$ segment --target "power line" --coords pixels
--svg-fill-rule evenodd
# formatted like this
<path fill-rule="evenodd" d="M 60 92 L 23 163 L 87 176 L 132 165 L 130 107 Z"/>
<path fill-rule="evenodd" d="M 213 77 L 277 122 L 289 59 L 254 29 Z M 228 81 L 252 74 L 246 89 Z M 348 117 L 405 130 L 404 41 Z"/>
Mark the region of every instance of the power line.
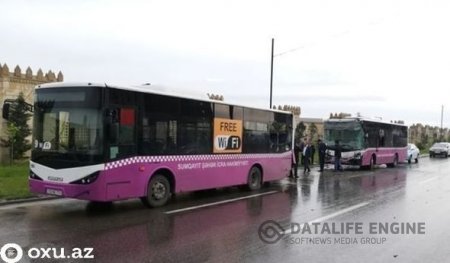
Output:
<path fill-rule="evenodd" d="M 346 35 L 348 35 L 354 31 L 354 30 L 347 29 L 347 30 L 342 31 L 331 35 L 327 37 L 323 40 L 314 42 L 307 44 L 303 44 L 283 52 L 276 54 L 272 55 L 275 57 L 282 56 L 299 50 L 302 49 L 318 45 L 322 42 L 327 39 L 333 39 L 342 37 Z M 387 20 L 384 16 L 383 18 L 370 21 L 366 23 L 366 27 L 375 26 L 383 23 Z"/>

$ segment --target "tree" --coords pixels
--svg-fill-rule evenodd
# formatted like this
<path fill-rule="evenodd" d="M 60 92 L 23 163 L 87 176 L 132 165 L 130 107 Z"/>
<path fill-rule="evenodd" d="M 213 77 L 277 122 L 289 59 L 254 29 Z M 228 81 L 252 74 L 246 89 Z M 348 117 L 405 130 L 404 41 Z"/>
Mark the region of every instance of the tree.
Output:
<path fill-rule="evenodd" d="M 420 140 L 417 145 L 418 148 L 422 150 L 427 148 L 429 145 L 429 137 L 426 133 L 422 133 L 421 136 Z"/>
<path fill-rule="evenodd" d="M 296 142 L 300 142 L 303 137 L 304 137 L 304 133 L 306 129 L 305 123 L 301 122 L 296 126 L 295 133 L 295 134 L 294 138 Z"/>
<path fill-rule="evenodd" d="M 315 123 L 312 123 L 309 125 L 308 132 L 312 141 L 314 141 L 315 138 L 318 131 L 318 129 Z"/>
<path fill-rule="evenodd" d="M 19 129 L 12 123 L 8 123 L 6 132 L 7 134 L 7 139 L 1 139 L 0 144 L 2 146 L 11 148 L 10 149 L 10 164 L 12 164 L 13 160 L 14 152 L 15 138 L 17 134 Z"/>
<path fill-rule="evenodd" d="M 9 117 L 7 123 L 8 127 L 7 132 L 7 139 L 1 139 L 2 146 L 11 147 L 11 155 L 12 159 L 19 159 L 23 157 L 26 152 L 31 149 L 31 144 L 26 138 L 31 135 L 31 130 L 28 124 L 28 121 L 32 115 L 32 114 L 28 112 L 29 106 L 25 101 L 23 94 L 24 93 L 20 93 L 14 103 L 11 103 Z"/>

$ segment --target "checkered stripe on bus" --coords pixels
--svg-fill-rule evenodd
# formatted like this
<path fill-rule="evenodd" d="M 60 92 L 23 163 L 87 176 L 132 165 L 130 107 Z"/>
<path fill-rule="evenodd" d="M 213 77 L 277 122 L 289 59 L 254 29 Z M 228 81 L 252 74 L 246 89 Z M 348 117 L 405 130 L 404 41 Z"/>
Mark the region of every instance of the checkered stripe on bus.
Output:
<path fill-rule="evenodd" d="M 112 162 L 106 163 L 105 166 L 105 170 L 108 170 L 125 166 L 132 164 L 141 163 L 152 163 L 175 162 L 198 161 L 225 160 L 253 159 L 268 158 L 276 158 L 291 157 L 292 153 L 290 151 L 283 153 L 275 154 L 277 153 L 263 154 L 243 154 L 215 155 L 180 155 L 158 156 L 138 156 Z"/>

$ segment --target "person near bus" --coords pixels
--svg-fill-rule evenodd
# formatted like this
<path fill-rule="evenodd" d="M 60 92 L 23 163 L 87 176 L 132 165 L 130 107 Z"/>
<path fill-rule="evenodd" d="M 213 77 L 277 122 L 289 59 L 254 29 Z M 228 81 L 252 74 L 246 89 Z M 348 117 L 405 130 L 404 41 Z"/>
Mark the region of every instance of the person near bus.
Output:
<path fill-rule="evenodd" d="M 342 171 L 341 160 L 342 152 L 342 148 L 339 142 L 339 140 L 336 140 L 335 143 L 335 152 L 334 156 L 335 164 L 334 171 Z"/>
<path fill-rule="evenodd" d="M 303 165 L 304 163 L 304 155 L 303 153 L 305 146 L 306 148 L 307 140 L 305 137 L 302 142 L 300 144 L 299 148 L 301 156 L 300 157 L 300 164 Z"/>
<path fill-rule="evenodd" d="M 297 178 L 298 176 L 298 164 L 300 161 L 300 146 L 297 141 L 296 143 L 295 141 L 294 148 L 294 157 L 295 159 L 292 165 L 294 170 L 294 175 L 293 173 L 294 178 Z"/>
<path fill-rule="evenodd" d="M 319 172 L 323 172 L 324 168 L 325 160 L 326 151 L 327 147 L 325 143 L 320 139 L 318 139 L 318 146 L 319 162 L 320 168 Z"/>
<path fill-rule="evenodd" d="M 311 144 L 308 142 L 307 142 L 303 150 L 303 158 L 304 164 L 303 162 L 304 168 L 304 173 L 309 172 L 310 172 L 310 168 L 309 165 L 311 157 Z"/>

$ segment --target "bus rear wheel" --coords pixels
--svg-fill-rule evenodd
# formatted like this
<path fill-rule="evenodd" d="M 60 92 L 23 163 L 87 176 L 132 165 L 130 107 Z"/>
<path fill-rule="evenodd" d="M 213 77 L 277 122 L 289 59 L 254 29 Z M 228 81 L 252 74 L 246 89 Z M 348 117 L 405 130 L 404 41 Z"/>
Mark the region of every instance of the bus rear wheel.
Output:
<path fill-rule="evenodd" d="M 250 191 L 251 190 L 257 190 L 261 188 L 262 182 L 262 174 L 259 168 L 254 166 L 251 169 L 248 176 L 247 185 Z"/>
<path fill-rule="evenodd" d="M 375 167 L 376 160 L 375 158 L 377 157 L 373 156 L 372 156 L 370 160 L 369 166 L 369 170 L 373 170 Z"/>
<path fill-rule="evenodd" d="M 386 165 L 391 168 L 395 168 L 398 164 L 398 156 L 396 153 L 395 155 L 392 163 L 388 164 Z"/>
<path fill-rule="evenodd" d="M 141 198 L 141 200 L 146 206 L 151 207 L 159 207 L 164 205 L 168 202 L 170 198 L 172 193 L 171 194 L 170 184 L 167 178 L 161 174 L 157 174 L 152 177 L 149 183 L 147 189 L 147 196 Z"/>

